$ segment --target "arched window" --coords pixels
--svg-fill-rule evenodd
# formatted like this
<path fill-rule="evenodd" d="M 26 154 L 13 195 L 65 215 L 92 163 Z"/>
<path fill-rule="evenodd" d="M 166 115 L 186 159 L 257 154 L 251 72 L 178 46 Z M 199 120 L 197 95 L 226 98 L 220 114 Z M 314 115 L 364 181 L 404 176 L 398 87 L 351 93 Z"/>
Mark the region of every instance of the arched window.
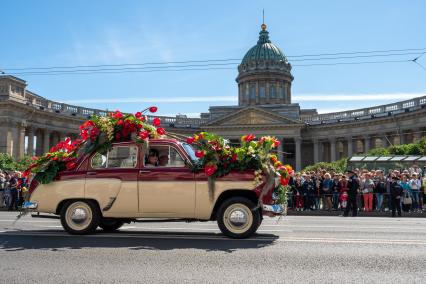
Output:
<path fill-rule="evenodd" d="M 251 100 L 255 100 L 256 96 L 256 85 L 254 84 L 250 84 L 250 98 Z"/>
<path fill-rule="evenodd" d="M 286 87 L 284 83 L 283 85 L 281 82 L 280 87 L 279 98 L 282 99 L 286 98 L 285 97 L 285 91 Z"/>
<path fill-rule="evenodd" d="M 259 89 L 259 97 L 262 98 L 266 98 L 266 93 L 265 88 L 266 90 L 265 84 L 260 84 Z"/>
<path fill-rule="evenodd" d="M 276 92 L 276 89 L 274 85 L 270 85 L 269 90 L 269 97 L 272 99 L 276 99 L 276 94 L 277 96 Z"/>

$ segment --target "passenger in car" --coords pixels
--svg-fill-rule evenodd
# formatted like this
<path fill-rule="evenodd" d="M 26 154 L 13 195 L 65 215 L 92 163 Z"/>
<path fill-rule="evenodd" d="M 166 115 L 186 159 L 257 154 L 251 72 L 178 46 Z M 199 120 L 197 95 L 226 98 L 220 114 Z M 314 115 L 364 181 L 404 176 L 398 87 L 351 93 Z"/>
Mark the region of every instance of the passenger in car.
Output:
<path fill-rule="evenodd" d="M 145 166 L 148 167 L 155 167 L 159 165 L 159 155 L 158 150 L 154 149 L 150 149 L 149 152 L 148 156 L 146 160 Z"/>
<path fill-rule="evenodd" d="M 168 166 L 169 162 L 169 159 L 167 154 L 163 154 L 165 155 L 161 155 L 159 158 L 159 166 Z"/>

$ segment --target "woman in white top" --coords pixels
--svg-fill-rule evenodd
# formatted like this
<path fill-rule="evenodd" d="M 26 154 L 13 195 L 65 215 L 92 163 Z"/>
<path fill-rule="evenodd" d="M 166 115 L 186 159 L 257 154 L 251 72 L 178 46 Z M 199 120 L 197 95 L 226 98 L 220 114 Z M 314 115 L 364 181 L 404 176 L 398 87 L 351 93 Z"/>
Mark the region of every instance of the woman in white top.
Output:
<path fill-rule="evenodd" d="M 421 207 L 419 203 L 419 195 L 421 186 L 421 182 L 416 173 L 413 173 L 411 178 L 409 182 L 409 185 L 412 193 L 413 203 L 412 207 L 413 211 L 418 211 Z"/>

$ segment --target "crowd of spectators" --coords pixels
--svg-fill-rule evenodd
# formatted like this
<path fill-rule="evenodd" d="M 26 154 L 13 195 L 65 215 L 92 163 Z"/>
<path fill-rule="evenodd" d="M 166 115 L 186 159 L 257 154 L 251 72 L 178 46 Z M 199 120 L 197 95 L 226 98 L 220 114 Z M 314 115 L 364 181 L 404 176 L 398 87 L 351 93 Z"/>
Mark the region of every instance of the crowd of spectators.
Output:
<path fill-rule="evenodd" d="M 295 173 L 290 180 L 291 189 L 289 193 L 289 199 L 288 206 L 290 210 L 303 211 L 317 210 L 338 211 L 338 210 L 345 211 L 347 208 L 351 192 L 349 188 L 352 181 L 356 184 L 354 197 L 356 206 L 355 210 L 368 212 L 377 211 L 390 211 L 393 206 L 392 197 L 395 197 L 403 211 L 410 213 L 415 212 L 419 213 L 423 212 L 426 208 L 424 204 L 426 193 L 426 167 L 422 169 L 416 165 L 406 169 L 392 169 L 387 172 L 380 170 L 355 169 L 351 171 L 343 173 L 337 172 L 330 172 L 320 169 L 315 171 Z M 400 193 L 394 193 L 394 187 L 402 188 Z"/>
<path fill-rule="evenodd" d="M 4 171 L 0 170 L 0 208 L 5 208 L 9 210 L 17 210 L 19 206 L 21 206 L 23 202 L 28 191 L 27 179 L 23 176 L 21 172 L 17 171 Z"/>

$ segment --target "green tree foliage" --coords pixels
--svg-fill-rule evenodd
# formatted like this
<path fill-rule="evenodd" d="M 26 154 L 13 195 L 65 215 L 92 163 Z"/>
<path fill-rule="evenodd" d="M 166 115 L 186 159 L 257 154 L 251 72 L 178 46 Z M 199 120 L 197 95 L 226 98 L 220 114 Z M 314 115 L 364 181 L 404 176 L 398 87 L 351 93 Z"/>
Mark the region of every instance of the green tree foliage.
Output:
<path fill-rule="evenodd" d="M 367 155 L 372 156 L 379 156 L 400 155 L 426 155 L 426 138 L 422 139 L 416 143 L 398 145 L 394 145 L 387 148 L 376 148 L 369 151 Z"/>
<path fill-rule="evenodd" d="M 16 160 L 10 155 L 6 153 L 0 153 L 0 169 L 3 170 L 14 170 L 23 171 L 28 168 L 32 161 L 30 156 L 26 156 L 23 158 Z"/>
<path fill-rule="evenodd" d="M 346 171 L 347 167 L 347 159 L 345 158 L 332 162 L 322 162 L 311 165 L 305 168 L 303 171 L 316 171 L 319 169 L 323 169 L 327 171 L 339 172 L 343 172 Z"/>

